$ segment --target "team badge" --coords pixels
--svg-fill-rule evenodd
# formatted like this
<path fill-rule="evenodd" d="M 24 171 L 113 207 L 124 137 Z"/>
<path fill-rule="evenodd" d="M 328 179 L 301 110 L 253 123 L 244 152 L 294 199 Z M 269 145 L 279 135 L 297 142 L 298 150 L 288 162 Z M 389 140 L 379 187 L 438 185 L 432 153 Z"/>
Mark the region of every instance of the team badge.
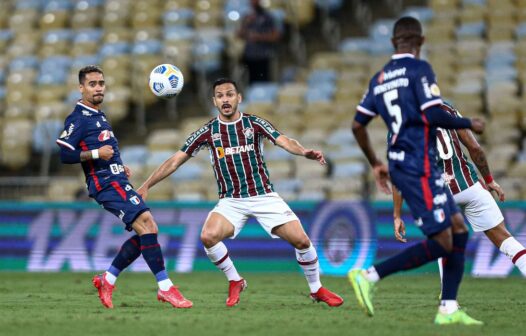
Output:
<path fill-rule="evenodd" d="M 440 90 L 437 84 L 435 83 L 433 83 L 430 87 L 430 91 L 433 96 L 440 96 Z"/>
<path fill-rule="evenodd" d="M 141 204 L 140 203 L 140 198 L 139 200 L 138 196 L 133 196 L 131 197 L 130 198 L 130 202 L 135 205 Z"/>
<path fill-rule="evenodd" d="M 253 137 L 254 133 L 254 132 L 253 128 L 245 128 L 244 130 L 243 128 L 243 133 L 247 139 L 251 139 Z"/>
<path fill-rule="evenodd" d="M 434 219 L 435 217 L 436 222 L 441 223 L 445 220 L 445 214 L 443 209 L 441 208 L 440 208 L 433 211 Z"/>

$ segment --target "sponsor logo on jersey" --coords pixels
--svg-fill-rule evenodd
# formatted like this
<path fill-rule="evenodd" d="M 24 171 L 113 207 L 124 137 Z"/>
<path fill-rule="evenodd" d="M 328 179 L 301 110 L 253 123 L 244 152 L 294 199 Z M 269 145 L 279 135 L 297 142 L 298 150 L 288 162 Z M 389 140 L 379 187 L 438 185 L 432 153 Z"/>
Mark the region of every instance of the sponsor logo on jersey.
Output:
<path fill-rule="evenodd" d="M 99 121 L 97 121 L 96 125 L 99 129 L 101 126 L 101 125 Z"/>
<path fill-rule="evenodd" d="M 86 110 L 82 110 L 82 114 L 85 116 L 92 116 L 92 113 Z"/>
<path fill-rule="evenodd" d="M 243 128 L 243 133 L 247 139 L 249 139 L 253 138 L 254 132 L 253 128 L 245 128 L 244 130 Z"/>
<path fill-rule="evenodd" d="M 271 133 L 275 132 L 275 130 L 273 126 L 267 121 L 263 119 L 259 118 L 256 118 L 256 120 L 267 132 Z"/>
<path fill-rule="evenodd" d="M 426 76 L 423 76 L 421 79 L 421 81 L 425 96 L 429 99 L 433 98 L 432 96 L 431 89 L 430 89 L 428 81 Z"/>
<path fill-rule="evenodd" d="M 433 202 L 436 206 L 437 205 L 445 204 L 447 201 L 447 195 L 444 193 L 436 195 L 433 199 Z"/>
<path fill-rule="evenodd" d="M 132 190 L 132 186 L 130 184 L 126 184 L 125 189 L 127 191 L 128 191 Z"/>
<path fill-rule="evenodd" d="M 109 167 L 112 174 L 117 175 L 125 171 L 124 168 L 124 166 L 120 164 L 114 163 L 115 164 L 110 164 Z"/>
<path fill-rule="evenodd" d="M 135 205 L 136 205 L 140 204 L 140 200 L 138 196 L 134 196 L 130 197 L 130 202 Z"/>
<path fill-rule="evenodd" d="M 192 142 L 196 139 L 201 135 L 207 131 L 208 131 L 209 127 L 208 126 L 204 126 L 198 130 L 194 132 L 190 135 L 185 143 L 186 146 L 190 146 Z"/>
<path fill-rule="evenodd" d="M 118 217 L 122 220 L 125 215 L 125 212 L 122 210 L 120 210 L 120 213 Z"/>
<path fill-rule="evenodd" d="M 400 76 L 405 76 L 406 70 L 405 66 L 404 68 L 400 68 L 392 70 L 386 72 L 382 71 L 378 77 L 378 83 L 381 84 L 385 81 L 387 81 Z"/>
<path fill-rule="evenodd" d="M 423 225 L 423 221 L 421 217 L 417 218 L 415 221 L 415 225 L 419 227 L 421 227 Z"/>
<path fill-rule="evenodd" d="M 405 152 L 403 151 L 398 152 L 390 151 L 388 153 L 388 157 L 390 160 L 399 161 L 404 161 L 405 157 Z"/>
<path fill-rule="evenodd" d="M 375 86 L 374 89 L 374 95 L 377 95 L 382 94 L 388 91 L 396 89 L 402 87 L 408 87 L 409 85 L 409 79 L 404 77 L 405 78 L 398 78 L 380 85 Z"/>
<path fill-rule="evenodd" d="M 101 117 L 102 121 L 106 122 L 107 121 L 105 117 L 103 116 Z"/>
<path fill-rule="evenodd" d="M 445 220 L 445 214 L 443 209 L 441 208 L 437 209 L 436 208 L 433 212 L 434 218 L 436 221 L 436 222 L 441 223 Z"/>
<path fill-rule="evenodd" d="M 219 133 L 213 133 L 212 136 L 212 140 L 215 141 L 220 140 L 221 138 L 221 134 Z"/>
<path fill-rule="evenodd" d="M 102 130 L 98 137 L 99 142 L 100 141 L 103 142 L 108 140 L 112 137 L 114 137 L 114 133 L 112 131 L 106 130 Z"/>
<path fill-rule="evenodd" d="M 231 155 L 243 153 L 251 151 L 254 151 L 254 144 L 246 144 L 248 145 L 229 147 L 224 148 L 222 147 L 216 147 L 216 154 L 218 158 L 218 159 L 222 159 L 225 155 Z"/>

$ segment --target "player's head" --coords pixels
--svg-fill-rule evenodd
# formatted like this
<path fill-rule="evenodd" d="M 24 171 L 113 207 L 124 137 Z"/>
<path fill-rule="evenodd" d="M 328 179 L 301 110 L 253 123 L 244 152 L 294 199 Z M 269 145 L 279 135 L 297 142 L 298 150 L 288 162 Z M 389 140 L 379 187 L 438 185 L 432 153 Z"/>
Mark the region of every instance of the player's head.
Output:
<path fill-rule="evenodd" d="M 395 49 L 397 53 L 411 53 L 415 54 L 415 57 L 419 55 L 420 48 L 424 42 L 424 38 L 421 23 L 416 18 L 407 16 L 399 19 L 396 22 L 393 29 L 393 35 L 391 40 Z"/>
<path fill-rule="evenodd" d="M 220 78 L 215 81 L 213 85 L 213 102 L 220 114 L 220 115 L 229 119 L 236 115 L 238 111 L 238 104 L 242 101 L 242 97 L 238 90 L 236 82 L 231 79 L 227 78 Z"/>
<path fill-rule="evenodd" d="M 105 86 L 104 74 L 101 68 L 97 66 L 93 65 L 89 65 L 81 68 L 78 75 L 79 81 L 79 89 L 82 95 L 82 100 L 96 107 L 102 103 L 104 98 Z"/>

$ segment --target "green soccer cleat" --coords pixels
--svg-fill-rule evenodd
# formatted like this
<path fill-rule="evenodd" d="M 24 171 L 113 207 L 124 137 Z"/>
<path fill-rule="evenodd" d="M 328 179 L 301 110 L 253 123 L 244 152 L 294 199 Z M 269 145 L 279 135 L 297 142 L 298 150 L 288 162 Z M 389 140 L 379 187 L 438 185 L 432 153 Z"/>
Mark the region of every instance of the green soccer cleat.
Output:
<path fill-rule="evenodd" d="M 373 288 L 374 290 L 374 283 L 366 279 L 363 274 L 361 270 L 353 270 L 348 273 L 348 278 L 354 290 L 356 296 L 360 305 L 365 311 L 367 315 L 372 316 L 374 315 L 374 308 L 372 304 Z"/>
<path fill-rule="evenodd" d="M 483 325 L 484 323 L 475 319 L 471 317 L 464 311 L 460 309 L 450 314 L 445 314 L 438 312 L 435 318 L 434 323 L 440 325 L 458 324 L 469 325 Z"/>

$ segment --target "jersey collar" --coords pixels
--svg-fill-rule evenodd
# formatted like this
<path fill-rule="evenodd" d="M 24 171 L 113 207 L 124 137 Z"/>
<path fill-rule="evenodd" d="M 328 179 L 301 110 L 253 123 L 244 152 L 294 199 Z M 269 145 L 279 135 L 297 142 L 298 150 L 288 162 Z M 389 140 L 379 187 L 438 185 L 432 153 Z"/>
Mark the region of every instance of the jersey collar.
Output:
<path fill-rule="evenodd" d="M 409 57 L 410 58 L 414 58 L 416 57 L 412 54 L 408 53 L 402 53 L 400 54 L 393 54 L 391 58 L 395 60 L 398 59 Z"/>
<path fill-rule="evenodd" d="M 101 111 L 88 106 L 82 103 L 80 102 L 82 101 L 78 101 L 77 104 L 78 107 L 84 109 L 85 109 L 91 112 L 96 113 L 101 113 Z"/>
<path fill-rule="evenodd" d="M 226 125 L 229 125 L 234 124 L 240 121 L 243 117 L 243 114 L 240 110 L 240 116 L 237 120 L 230 122 L 226 122 L 221 120 L 218 114 L 217 119 L 219 122 L 219 123 Z"/>

